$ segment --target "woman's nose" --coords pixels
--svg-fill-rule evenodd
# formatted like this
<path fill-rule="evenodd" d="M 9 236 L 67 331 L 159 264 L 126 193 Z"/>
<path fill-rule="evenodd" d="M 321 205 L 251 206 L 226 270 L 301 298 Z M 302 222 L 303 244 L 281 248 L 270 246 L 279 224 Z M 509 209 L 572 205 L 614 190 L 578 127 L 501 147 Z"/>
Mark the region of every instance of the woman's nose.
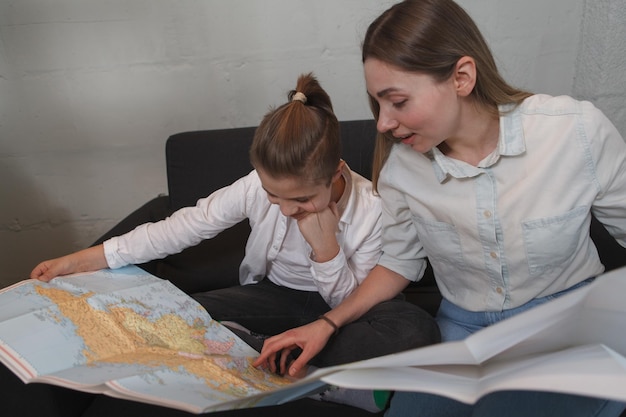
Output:
<path fill-rule="evenodd" d="M 377 130 L 382 133 L 390 131 L 397 127 L 398 124 L 396 120 L 388 116 L 385 111 L 380 110 L 377 125 Z"/>

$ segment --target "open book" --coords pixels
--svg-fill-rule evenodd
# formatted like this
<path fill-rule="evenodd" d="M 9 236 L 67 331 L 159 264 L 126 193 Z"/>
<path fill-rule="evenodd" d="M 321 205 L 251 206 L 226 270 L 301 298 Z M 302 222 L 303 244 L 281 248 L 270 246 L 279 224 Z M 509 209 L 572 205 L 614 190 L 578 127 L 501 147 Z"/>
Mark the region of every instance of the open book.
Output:
<path fill-rule="evenodd" d="M 320 378 L 326 382 L 344 387 L 424 392 L 445 396 L 467 403 L 473 403 L 488 393 L 505 390 L 526 390 L 559 392 L 626 401 L 626 267 L 600 276 L 592 283 L 542 305 L 482 330 L 462 341 L 445 343 L 332 368 L 326 368 Z"/>
<path fill-rule="evenodd" d="M 237 408 L 279 404 L 300 397 L 325 385 L 320 380 L 293 381 L 254 367 L 250 364 L 259 354 L 225 327 L 213 320 L 197 302 L 171 284 L 133 266 L 115 270 L 106 270 L 57 278 L 48 283 L 32 280 L 23 281 L 0 291 L 0 361 L 25 382 L 44 382 L 87 392 L 97 393 L 176 408 L 195 413 Z"/>

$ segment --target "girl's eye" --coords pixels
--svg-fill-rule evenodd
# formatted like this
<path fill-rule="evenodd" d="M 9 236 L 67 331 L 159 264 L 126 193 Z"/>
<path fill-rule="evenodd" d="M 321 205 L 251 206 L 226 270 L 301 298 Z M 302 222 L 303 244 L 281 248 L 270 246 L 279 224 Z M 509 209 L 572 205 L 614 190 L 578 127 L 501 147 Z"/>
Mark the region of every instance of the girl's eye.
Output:
<path fill-rule="evenodd" d="M 311 200 L 309 199 L 311 198 L 303 198 L 299 199 L 296 199 L 296 202 L 301 203 L 305 203 Z"/>

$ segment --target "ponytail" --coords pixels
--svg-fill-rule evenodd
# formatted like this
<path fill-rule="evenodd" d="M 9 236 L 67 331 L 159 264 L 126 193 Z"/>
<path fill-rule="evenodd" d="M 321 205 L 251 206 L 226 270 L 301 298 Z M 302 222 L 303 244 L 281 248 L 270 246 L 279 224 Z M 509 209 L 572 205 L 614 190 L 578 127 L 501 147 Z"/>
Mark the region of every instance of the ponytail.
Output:
<path fill-rule="evenodd" d="M 256 130 L 250 152 L 250 160 L 254 167 L 261 169 L 274 178 L 297 177 L 316 183 L 330 184 L 341 157 L 341 147 L 339 123 L 334 113 L 330 98 L 313 75 L 310 73 L 301 75 L 297 81 L 296 88 L 288 93 L 288 102 L 267 113 Z"/>

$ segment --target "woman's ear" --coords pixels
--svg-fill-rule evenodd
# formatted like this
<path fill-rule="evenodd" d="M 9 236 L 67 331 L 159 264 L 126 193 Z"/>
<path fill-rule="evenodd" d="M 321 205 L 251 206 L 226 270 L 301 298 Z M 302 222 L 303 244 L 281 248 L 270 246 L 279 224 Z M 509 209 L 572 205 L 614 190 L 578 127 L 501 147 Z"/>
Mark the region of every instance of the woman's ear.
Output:
<path fill-rule="evenodd" d="M 462 56 L 457 62 L 455 68 L 454 76 L 455 87 L 458 94 L 463 97 L 466 97 L 470 95 L 474 88 L 476 83 L 476 67 L 475 60 L 469 56 Z"/>

